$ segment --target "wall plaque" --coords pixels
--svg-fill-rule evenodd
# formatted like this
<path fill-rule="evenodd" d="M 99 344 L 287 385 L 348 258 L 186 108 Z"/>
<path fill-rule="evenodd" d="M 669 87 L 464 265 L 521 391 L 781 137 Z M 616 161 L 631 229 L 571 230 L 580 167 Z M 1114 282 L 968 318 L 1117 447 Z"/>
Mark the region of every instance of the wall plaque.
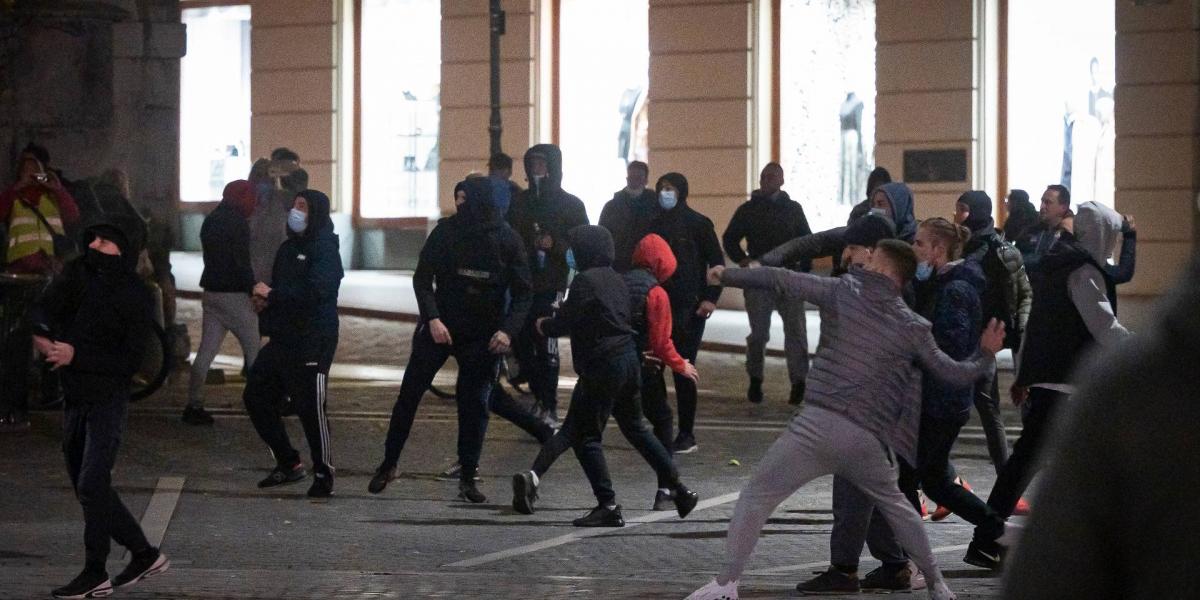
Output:
<path fill-rule="evenodd" d="M 963 149 L 943 149 L 939 150 L 906 150 L 903 154 L 903 165 L 904 181 L 908 183 L 959 182 L 967 182 L 967 151 Z"/>

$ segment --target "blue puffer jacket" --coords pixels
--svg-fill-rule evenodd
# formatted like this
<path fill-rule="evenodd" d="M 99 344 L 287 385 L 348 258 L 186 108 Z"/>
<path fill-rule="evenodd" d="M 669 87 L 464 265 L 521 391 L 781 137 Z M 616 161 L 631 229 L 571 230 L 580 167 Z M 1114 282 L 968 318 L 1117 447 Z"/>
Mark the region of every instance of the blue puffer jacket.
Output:
<path fill-rule="evenodd" d="M 978 349 L 982 330 L 982 318 L 981 295 L 986 287 L 986 279 L 980 264 L 972 260 L 960 260 L 946 265 L 929 281 L 915 283 L 917 312 L 932 323 L 932 332 L 939 348 L 954 360 L 963 360 L 970 357 Z M 969 411 L 973 403 L 973 386 L 959 388 L 946 385 L 931 377 L 925 375 L 922 387 L 923 412 L 929 416 L 940 419 L 958 418 Z"/>

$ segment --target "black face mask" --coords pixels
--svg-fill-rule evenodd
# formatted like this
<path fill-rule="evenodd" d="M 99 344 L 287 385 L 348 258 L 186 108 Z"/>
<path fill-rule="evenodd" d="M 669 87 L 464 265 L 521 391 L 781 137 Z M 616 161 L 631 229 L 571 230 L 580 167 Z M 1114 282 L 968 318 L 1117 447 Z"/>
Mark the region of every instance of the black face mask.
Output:
<path fill-rule="evenodd" d="M 88 248 L 85 257 L 86 263 L 101 272 L 112 272 L 119 271 L 122 267 L 122 257 L 119 255 L 109 255 L 98 251 L 92 248 Z"/>

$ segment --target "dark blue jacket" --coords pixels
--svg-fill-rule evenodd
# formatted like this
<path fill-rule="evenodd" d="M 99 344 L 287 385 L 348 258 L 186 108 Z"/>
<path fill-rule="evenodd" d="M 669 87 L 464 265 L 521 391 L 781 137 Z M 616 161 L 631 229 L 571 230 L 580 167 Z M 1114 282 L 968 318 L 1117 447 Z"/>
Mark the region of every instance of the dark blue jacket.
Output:
<path fill-rule="evenodd" d="M 972 260 L 964 260 L 927 281 L 915 283 L 917 312 L 932 323 L 932 332 L 939 348 L 952 359 L 965 360 L 975 353 L 979 345 L 982 328 L 981 295 L 986 288 L 986 279 L 980 264 Z M 959 417 L 970 410 L 974 399 L 973 385 L 959 388 L 944 384 L 936 378 L 925 375 L 922 386 L 922 413 L 934 418 L 947 419 Z"/>
<path fill-rule="evenodd" d="M 272 274 L 273 282 L 267 308 L 259 315 L 260 332 L 274 341 L 301 342 L 317 337 L 337 337 L 338 331 L 337 298 L 344 272 L 339 252 L 339 241 L 330 218 L 330 203 L 326 194 L 313 190 L 306 190 L 299 193 L 309 204 L 308 224 L 303 234 L 295 234 L 289 230 L 288 236 L 276 253 Z"/>

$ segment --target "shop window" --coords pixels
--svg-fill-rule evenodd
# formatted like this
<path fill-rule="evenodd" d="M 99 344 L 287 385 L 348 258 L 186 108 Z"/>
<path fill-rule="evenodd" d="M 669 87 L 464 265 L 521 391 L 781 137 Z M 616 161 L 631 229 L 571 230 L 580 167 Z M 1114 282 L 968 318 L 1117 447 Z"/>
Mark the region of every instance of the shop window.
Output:
<path fill-rule="evenodd" d="M 439 214 L 437 192 L 439 159 L 438 142 L 440 104 L 441 40 L 440 0 L 361 0 L 360 39 L 361 94 L 359 107 L 361 122 L 359 151 L 361 163 L 360 172 L 359 217 L 366 218 L 435 217 Z"/>
<path fill-rule="evenodd" d="M 1073 204 L 1093 200 L 1114 207 L 1114 150 L 1115 132 L 1113 90 L 1115 75 L 1115 11 L 1113 3 L 1099 3 L 1089 0 L 1058 0 L 1052 3 L 1035 0 L 1012 0 L 1008 2 L 1007 179 L 1009 187 L 1027 189 L 1035 202 L 1048 184 L 1063 184 L 1071 190 Z"/>
<path fill-rule="evenodd" d="M 249 154 L 251 124 L 250 87 L 250 5 L 183 8 L 182 19 L 187 31 L 187 49 L 181 63 L 180 136 L 180 197 L 184 202 L 220 201 L 224 185 L 229 181 L 247 177 L 252 163 Z"/>
<path fill-rule="evenodd" d="M 648 24 L 648 0 L 560 0 L 559 138 L 564 164 L 563 188 L 585 202 L 591 223 L 597 222 L 603 205 L 618 190 L 625 187 L 626 165 L 633 160 L 647 161 L 647 103 L 649 55 Z M 518 165 L 516 170 L 521 178 L 523 173 Z"/>
<path fill-rule="evenodd" d="M 782 0 L 780 22 L 780 160 L 785 172 L 785 189 L 793 199 L 802 203 L 812 230 L 817 231 L 845 224 L 853 205 L 867 198 L 866 181 L 874 165 L 875 107 L 875 0 Z M 900 165 L 885 165 L 898 179 Z"/>

